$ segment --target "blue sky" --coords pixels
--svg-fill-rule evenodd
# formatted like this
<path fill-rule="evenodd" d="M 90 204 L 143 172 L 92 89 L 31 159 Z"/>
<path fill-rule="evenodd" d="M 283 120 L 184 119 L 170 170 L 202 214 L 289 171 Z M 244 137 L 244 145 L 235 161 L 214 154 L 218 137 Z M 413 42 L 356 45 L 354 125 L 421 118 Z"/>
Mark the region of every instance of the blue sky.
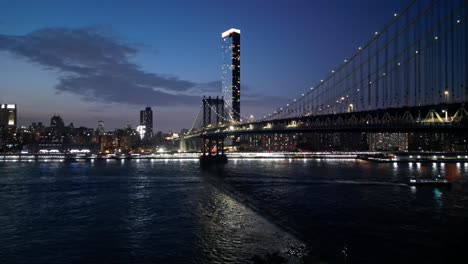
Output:
<path fill-rule="evenodd" d="M 77 126 L 96 127 L 99 120 L 104 120 L 108 130 L 124 126 L 128 121 L 135 127 L 139 117 L 138 111 L 148 105 L 155 110 L 155 130 L 167 131 L 190 127 L 199 107 L 201 95 L 221 95 L 221 32 L 232 27 L 241 28 L 241 108 L 244 115 L 254 114 L 259 117 L 271 112 L 275 107 L 285 104 L 317 82 L 354 53 L 358 47 L 372 37 L 373 32 L 381 30 L 392 17 L 410 3 L 410 0 L 377 1 L 367 0 L 341 0 L 213 1 L 0 1 L 0 102 L 18 103 L 19 124 L 27 125 L 35 121 L 48 123 L 53 113 L 59 113 L 67 123 L 72 122 Z"/>

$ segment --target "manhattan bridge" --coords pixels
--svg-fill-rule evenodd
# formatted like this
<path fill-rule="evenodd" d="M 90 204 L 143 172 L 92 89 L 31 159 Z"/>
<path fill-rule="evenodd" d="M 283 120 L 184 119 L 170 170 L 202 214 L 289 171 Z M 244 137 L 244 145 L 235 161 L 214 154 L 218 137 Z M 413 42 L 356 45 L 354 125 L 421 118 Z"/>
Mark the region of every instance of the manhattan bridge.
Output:
<path fill-rule="evenodd" d="M 465 104 L 468 100 L 468 0 L 415 0 L 400 13 L 394 14 L 392 20 L 380 31 L 374 33 L 372 37 L 366 44 L 356 48 L 356 53 L 346 59 L 326 77 L 319 81 L 287 104 L 280 106 L 269 114 L 255 121 L 248 115 L 238 113 L 221 98 L 203 98 L 201 107 L 189 132 L 184 136 L 186 140 L 203 138 L 203 152 L 215 148 L 217 153 L 224 150 L 224 138 L 246 135 L 335 133 L 404 133 L 416 133 L 429 137 L 439 133 L 464 137 L 468 134 L 468 112 Z M 239 121 L 232 117 L 240 116 Z"/>

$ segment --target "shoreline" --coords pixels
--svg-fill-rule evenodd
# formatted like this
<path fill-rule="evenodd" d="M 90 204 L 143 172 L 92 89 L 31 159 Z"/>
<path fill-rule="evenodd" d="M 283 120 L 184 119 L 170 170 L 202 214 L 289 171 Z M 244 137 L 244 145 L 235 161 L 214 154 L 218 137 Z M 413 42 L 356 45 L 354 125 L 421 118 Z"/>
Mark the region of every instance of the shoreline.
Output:
<path fill-rule="evenodd" d="M 389 155 L 385 155 L 381 152 L 289 152 L 255 153 L 227 153 L 227 158 L 236 160 L 287 159 L 334 160 L 358 160 L 379 163 L 460 163 L 468 162 L 468 153 L 396 153 Z M 192 160 L 199 159 L 201 153 L 146 154 L 120 155 L 81 155 L 72 154 L 58 153 L 56 154 L 0 154 L 0 162 L 10 162 L 57 161 L 63 162 L 82 161 L 117 160 Z"/>

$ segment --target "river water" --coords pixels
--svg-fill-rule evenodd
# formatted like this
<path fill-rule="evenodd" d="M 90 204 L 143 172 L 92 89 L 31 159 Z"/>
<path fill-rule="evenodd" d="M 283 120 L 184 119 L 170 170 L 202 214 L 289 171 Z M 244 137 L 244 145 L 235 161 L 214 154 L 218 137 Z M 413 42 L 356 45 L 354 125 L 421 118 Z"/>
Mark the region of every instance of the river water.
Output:
<path fill-rule="evenodd" d="M 347 263 L 467 263 L 468 227 L 468 163 L 382 164 L 352 160 L 301 160 L 277 159 L 243 160 L 233 159 L 225 166 L 209 170 L 200 170 L 197 160 L 144 160 L 77 162 L 0 162 L 0 263 L 251 263 L 252 256 L 259 259 L 276 252 L 292 263 L 345 263 L 342 249 L 347 248 Z M 416 188 L 407 185 L 409 177 L 433 176 L 439 174 L 458 181 L 449 188 L 420 187 Z"/>

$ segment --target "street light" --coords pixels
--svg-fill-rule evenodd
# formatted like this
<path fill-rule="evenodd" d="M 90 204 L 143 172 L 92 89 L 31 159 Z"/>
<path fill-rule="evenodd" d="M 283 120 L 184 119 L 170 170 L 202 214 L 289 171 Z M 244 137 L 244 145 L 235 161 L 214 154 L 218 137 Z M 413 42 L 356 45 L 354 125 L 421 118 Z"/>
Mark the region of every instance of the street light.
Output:
<path fill-rule="evenodd" d="M 448 103 L 449 97 L 449 92 L 450 91 L 446 90 L 444 91 L 445 101 L 447 103 Z"/>
<path fill-rule="evenodd" d="M 445 122 L 448 122 L 448 111 L 444 109 L 443 111 L 442 109 L 442 113 L 445 113 Z"/>

